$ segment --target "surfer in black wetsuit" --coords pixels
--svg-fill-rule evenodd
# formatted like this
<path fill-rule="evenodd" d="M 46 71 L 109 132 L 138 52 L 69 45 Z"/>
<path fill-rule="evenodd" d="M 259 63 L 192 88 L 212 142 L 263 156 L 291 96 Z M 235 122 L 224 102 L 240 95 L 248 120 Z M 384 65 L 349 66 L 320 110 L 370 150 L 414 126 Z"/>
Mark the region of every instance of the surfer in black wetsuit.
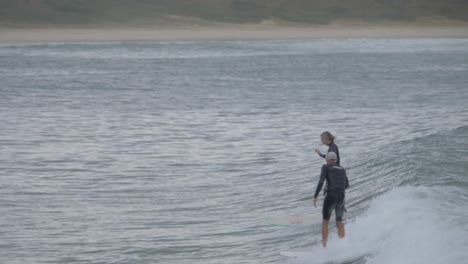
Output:
<path fill-rule="evenodd" d="M 340 166 L 340 156 L 338 146 L 334 143 L 335 137 L 335 136 L 328 131 L 324 131 L 321 135 L 321 140 L 323 144 L 328 146 L 329 148 L 327 153 L 331 152 L 335 153 L 337 157 L 336 162 L 337 165 Z M 320 157 L 325 158 L 325 154 L 322 154 L 320 150 L 316 149 L 315 151 Z M 327 187 L 327 185 L 324 189 L 324 194 L 326 193 Z M 344 212 L 346 213 L 348 209 L 344 208 Z"/>
<path fill-rule="evenodd" d="M 326 131 L 321 134 L 321 140 L 323 144 L 328 146 L 329 147 L 328 152 L 334 152 L 337 156 L 336 164 L 339 166 L 340 166 L 340 158 L 338 146 L 334 143 L 335 137 L 328 131 Z M 323 158 L 325 158 L 325 154 L 322 154 L 320 150 L 316 148 L 315 152 L 320 156 Z"/>
<path fill-rule="evenodd" d="M 336 164 L 337 156 L 334 152 L 330 152 L 325 156 L 327 164 L 323 165 L 322 167 L 320 179 L 314 195 L 314 206 L 316 207 L 319 194 L 326 179 L 327 185 L 328 185 L 322 211 L 323 218 L 322 227 L 322 246 L 326 248 L 328 235 L 328 224 L 333 210 L 335 210 L 337 228 L 339 237 L 342 238 L 345 236 L 345 229 L 342 220 L 344 209 L 345 190 L 349 187 L 349 182 L 344 168 Z"/>

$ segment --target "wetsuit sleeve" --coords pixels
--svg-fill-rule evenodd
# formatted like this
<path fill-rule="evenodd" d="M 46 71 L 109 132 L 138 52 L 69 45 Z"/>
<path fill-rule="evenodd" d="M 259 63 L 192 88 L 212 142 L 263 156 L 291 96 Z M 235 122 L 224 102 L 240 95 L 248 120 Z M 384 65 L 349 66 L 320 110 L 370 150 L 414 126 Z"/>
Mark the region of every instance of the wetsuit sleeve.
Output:
<path fill-rule="evenodd" d="M 336 163 L 339 167 L 340 165 L 340 157 L 338 147 L 335 143 L 333 143 L 329 145 L 328 153 L 329 152 L 333 152 L 337 155 L 337 159 Z"/>
<path fill-rule="evenodd" d="M 321 157 L 324 158 L 327 156 L 324 154 L 320 154 Z"/>
<path fill-rule="evenodd" d="M 319 194 L 323 185 L 325 179 L 327 175 L 327 170 L 325 165 L 323 166 L 322 167 L 320 179 L 315 192 L 314 197 L 318 197 Z"/>
<path fill-rule="evenodd" d="M 345 173 L 345 189 L 349 188 L 349 182 L 346 172 Z"/>

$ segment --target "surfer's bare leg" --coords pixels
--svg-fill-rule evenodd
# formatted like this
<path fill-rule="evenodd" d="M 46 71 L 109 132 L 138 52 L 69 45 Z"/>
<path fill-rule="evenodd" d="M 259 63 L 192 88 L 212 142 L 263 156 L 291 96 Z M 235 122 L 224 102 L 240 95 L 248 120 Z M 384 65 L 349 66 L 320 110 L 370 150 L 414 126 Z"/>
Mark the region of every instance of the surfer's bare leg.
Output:
<path fill-rule="evenodd" d="M 324 248 L 325 248 L 327 244 L 328 234 L 328 227 L 329 221 L 325 220 L 323 220 L 322 225 L 322 244 Z"/>
<path fill-rule="evenodd" d="M 336 221 L 337 231 L 338 229 L 338 234 L 340 238 L 343 238 L 345 235 L 344 223 L 341 221 Z"/>

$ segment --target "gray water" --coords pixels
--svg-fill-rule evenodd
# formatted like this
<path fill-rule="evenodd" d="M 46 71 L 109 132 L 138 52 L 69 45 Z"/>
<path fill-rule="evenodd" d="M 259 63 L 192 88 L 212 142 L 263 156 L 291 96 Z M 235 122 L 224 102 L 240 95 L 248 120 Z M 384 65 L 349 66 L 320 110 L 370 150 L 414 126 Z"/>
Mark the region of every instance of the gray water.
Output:
<path fill-rule="evenodd" d="M 208 264 L 231 263 L 343 263 L 352 259 L 357 263 L 463 263 L 468 256 L 468 174 L 468 39 L 325 39 L 306 41 L 242 41 L 206 42 L 1 44 L 0 51 L 0 262 L 5 264 L 28 263 L 199 263 Z M 320 142 L 320 132 L 329 130 L 336 135 L 343 165 L 347 170 L 351 186 L 347 193 L 347 208 L 351 212 L 346 224 L 347 237 L 343 240 L 338 240 L 332 227 L 328 250 L 320 249 L 320 225 L 292 228 L 268 225 L 268 219 L 274 216 L 317 213 L 311 200 L 324 161 L 314 153 L 314 149 L 328 150 Z M 312 253 L 300 261 L 280 256 L 279 251 L 305 249 Z"/>

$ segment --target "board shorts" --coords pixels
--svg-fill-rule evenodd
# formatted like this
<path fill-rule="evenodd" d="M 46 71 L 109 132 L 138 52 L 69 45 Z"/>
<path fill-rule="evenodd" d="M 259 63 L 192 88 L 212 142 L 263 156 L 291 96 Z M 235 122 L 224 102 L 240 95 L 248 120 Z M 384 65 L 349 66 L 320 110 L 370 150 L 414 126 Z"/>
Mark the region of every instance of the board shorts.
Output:
<path fill-rule="evenodd" d="M 333 211 L 335 209 L 336 221 L 342 221 L 344 210 L 344 202 L 345 194 L 340 192 L 328 191 L 324 202 L 322 214 L 323 214 L 323 219 L 329 221 L 330 218 Z"/>

